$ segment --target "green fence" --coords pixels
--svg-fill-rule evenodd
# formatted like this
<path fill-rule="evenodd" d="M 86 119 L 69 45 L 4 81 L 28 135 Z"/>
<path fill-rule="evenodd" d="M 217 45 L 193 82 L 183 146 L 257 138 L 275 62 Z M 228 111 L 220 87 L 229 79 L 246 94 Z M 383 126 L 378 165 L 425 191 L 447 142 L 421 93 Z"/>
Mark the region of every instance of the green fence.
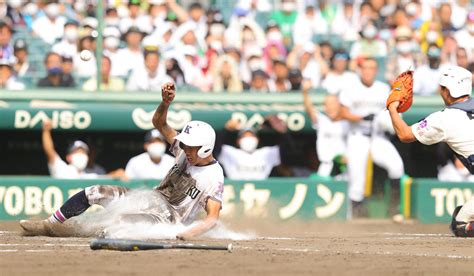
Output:
<path fill-rule="evenodd" d="M 50 118 L 53 123 L 53 128 L 75 131 L 81 130 L 104 131 L 141 131 L 153 128 L 151 120 L 154 112 L 161 99 L 161 93 L 125 93 L 121 94 L 103 93 L 93 93 L 63 90 L 50 91 L 34 90 L 23 92 L 0 92 L 0 129 L 5 130 L 24 129 L 40 129 L 43 121 Z M 178 92 L 175 103 L 171 106 L 168 119 L 169 124 L 176 129 L 181 129 L 189 120 L 201 120 L 209 122 L 218 130 L 222 129 L 226 121 L 232 118 L 240 121 L 244 127 L 258 126 L 264 121 L 264 117 L 269 114 L 276 114 L 286 123 L 289 130 L 294 132 L 307 131 L 312 131 L 310 121 L 303 109 L 301 95 L 297 93 L 291 94 L 255 94 L 245 93 L 239 94 Z M 405 119 L 411 124 L 420 120 L 430 113 L 442 108 L 442 103 L 440 97 L 429 97 L 427 98 L 415 98 L 414 107 L 404 114 Z M 312 97 L 315 104 L 322 110 L 321 104 L 325 94 L 315 92 Z"/>
<path fill-rule="evenodd" d="M 320 179 L 276 178 L 263 181 L 233 181 L 227 180 L 224 189 L 224 200 L 221 215 L 225 217 L 238 217 L 271 218 L 285 220 L 297 218 L 302 219 L 333 220 L 344 220 L 347 216 L 347 192 L 345 183 Z M 103 179 L 97 180 L 68 180 L 54 179 L 47 177 L 2 177 L 0 181 L 0 220 L 16 220 L 28 217 L 44 217 L 50 214 L 62 205 L 66 199 L 86 187 L 92 185 L 121 185 L 133 188 L 144 187 L 152 188 L 159 182 L 155 180 L 122 182 L 118 180 Z"/>

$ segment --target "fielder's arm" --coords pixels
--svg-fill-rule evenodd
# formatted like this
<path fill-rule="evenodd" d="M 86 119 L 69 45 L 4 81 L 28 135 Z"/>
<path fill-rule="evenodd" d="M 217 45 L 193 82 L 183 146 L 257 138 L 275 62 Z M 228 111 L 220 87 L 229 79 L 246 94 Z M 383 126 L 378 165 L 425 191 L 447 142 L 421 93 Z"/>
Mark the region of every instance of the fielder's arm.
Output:
<path fill-rule="evenodd" d="M 349 120 L 347 121 L 354 122 L 359 122 L 363 120 L 363 117 L 354 114 L 350 112 L 349 108 L 343 105 L 342 104 L 341 111 L 341 115 L 342 119 Z"/>
<path fill-rule="evenodd" d="M 414 135 L 412 131 L 412 128 L 406 124 L 406 122 L 402 119 L 397 110 L 399 103 L 398 101 L 391 103 L 388 108 L 392 123 L 392 124 L 397 135 L 401 142 L 408 143 L 416 141 L 416 137 Z"/>
<path fill-rule="evenodd" d="M 57 152 L 55 151 L 54 144 L 51 133 L 51 130 L 52 126 L 51 121 L 45 121 L 44 123 L 43 121 L 42 136 L 42 141 L 43 149 L 46 155 L 48 163 L 50 164 L 54 163 L 55 159 L 57 155 Z"/>
<path fill-rule="evenodd" d="M 167 114 L 169 107 L 171 103 L 174 99 L 176 93 L 174 83 L 169 82 L 162 85 L 162 101 L 154 113 L 152 121 L 155 128 L 159 130 L 161 134 L 165 137 L 166 141 L 171 144 L 174 142 L 174 137 L 178 134 L 175 130 L 167 124 Z"/>
<path fill-rule="evenodd" d="M 182 233 L 179 233 L 176 237 L 179 239 L 185 240 L 193 237 L 198 236 L 208 231 L 214 227 L 219 219 L 219 215 L 221 207 L 221 203 L 219 201 L 208 199 L 207 203 L 206 208 L 207 215 L 203 222 Z"/>

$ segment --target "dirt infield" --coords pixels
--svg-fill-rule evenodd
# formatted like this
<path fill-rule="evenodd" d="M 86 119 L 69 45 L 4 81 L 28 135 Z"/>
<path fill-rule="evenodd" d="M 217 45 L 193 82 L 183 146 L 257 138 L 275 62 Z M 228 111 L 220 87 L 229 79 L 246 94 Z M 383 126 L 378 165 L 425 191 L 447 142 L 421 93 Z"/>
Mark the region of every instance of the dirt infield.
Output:
<path fill-rule="evenodd" d="M 91 251 L 88 245 L 91 238 L 22 237 L 17 222 L 0 222 L 0 275 L 17 275 L 21 274 L 38 275 L 104 275 L 110 273 L 114 275 L 136 275 L 140 274 L 161 275 L 264 275 L 323 274 L 338 275 L 342 274 L 399 275 L 415 274 L 438 275 L 472 275 L 474 268 L 474 239 L 455 238 L 450 235 L 446 225 L 396 225 L 386 221 L 356 221 L 348 223 L 278 223 L 262 222 L 258 225 L 252 222 L 226 223 L 233 230 L 253 230 L 258 237 L 254 239 L 237 241 L 221 240 L 196 240 L 191 243 L 222 244 L 233 243 L 235 249 L 232 253 L 212 251 L 172 250 L 161 250 L 134 252 Z"/>

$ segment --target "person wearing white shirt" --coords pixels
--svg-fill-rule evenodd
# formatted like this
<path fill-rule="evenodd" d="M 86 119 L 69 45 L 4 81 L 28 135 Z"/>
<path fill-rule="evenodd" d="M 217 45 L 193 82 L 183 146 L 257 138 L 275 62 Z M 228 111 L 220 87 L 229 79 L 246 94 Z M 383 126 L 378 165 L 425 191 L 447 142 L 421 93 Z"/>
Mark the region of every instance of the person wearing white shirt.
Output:
<path fill-rule="evenodd" d="M 473 59 L 474 57 L 474 11 L 471 11 L 468 15 L 465 26 L 464 28 L 457 31 L 454 36 L 457 42 L 459 47 L 464 48 L 466 49 L 468 56 L 468 58 Z"/>
<path fill-rule="evenodd" d="M 165 63 L 160 62 L 160 57 L 157 49 L 151 49 L 149 48 L 144 51 L 144 66 L 133 70 L 127 84 L 127 90 L 134 91 L 153 91 L 157 92 L 161 91 L 161 86 L 166 82 L 171 81 L 171 77 L 169 77 L 166 73 Z"/>
<path fill-rule="evenodd" d="M 13 90 L 13 91 L 20 90 L 24 90 L 26 86 L 22 83 L 17 81 L 15 77 L 13 71 L 12 64 L 9 60 L 0 59 L 0 90 L 2 89 Z"/>
<path fill-rule="evenodd" d="M 322 88 L 326 89 L 328 93 L 336 95 L 338 94 L 347 87 L 350 87 L 352 84 L 357 82 L 358 78 L 356 74 L 352 72 L 347 70 L 348 63 L 349 57 L 347 53 L 343 51 L 337 51 L 333 56 L 331 60 L 331 69 L 328 73 L 324 79 L 321 84 Z"/>
<path fill-rule="evenodd" d="M 345 159 L 346 151 L 346 140 L 349 128 L 349 123 L 345 120 L 341 120 L 341 105 L 336 95 L 329 95 L 324 98 L 324 108 L 325 114 L 315 110 L 308 93 L 309 89 L 312 88 L 310 80 L 304 80 L 302 86 L 303 102 L 305 110 L 312 123 L 313 127 L 317 132 L 316 148 L 318 157 L 320 164 L 317 173 L 321 176 L 330 176 L 334 166 L 334 160 L 338 157 L 344 157 L 341 159 Z"/>
<path fill-rule="evenodd" d="M 387 137 L 385 136 L 384 131 L 392 131 L 387 112 L 385 110 L 385 103 L 390 91 L 389 85 L 375 80 L 378 68 L 378 62 L 373 58 L 367 58 L 360 64 L 360 81 L 343 90 L 339 96 L 340 101 L 343 106 L 341 114 L 343 119 L 350 121 L 350 128 L 347 140 L 347 150 L 349 181 L 349 186 L 348 191 L 349 197 L 352 202 L 352 212 L 355 217 L 364 215 L 363 203 L 366 178 L 366 168 L 369 156 L 370 155 L 374 163 L 377 164 L 386 170 L 391 183 L 391 194 L 389 210 L 389 214 L 393 216 L 399 215 L 399 210 L 398 206 L 400 199 L 399 195 L 400 189 L 400 179 L 404 173 L 404 164 L 397 150 Z"/>
<path fill-rule="evenodd" d="M 414 79 L 413 90 L 415 94 L 422 95 L 433 95 L 436 93 L 438 86 L 437 80 L 439 80 L 442 71 L 445 66 L 440 64 L 441 60 L 440 55 L 441 55 L 441 51 L 437 46 L 433 45 L 429 47 L 427 55 L 428 57 L 428 64 L 422 65 L 415 71 L 414 75 Z"/>
<path fill-rule="evenodd" d="M 54 3 L 49 3 L 44 9 L 45 16 L 39 17 L 33 21 L 32 28 L 34 33 L 39 36 L 42 40 L 51 45 L 55 43 L 57 39 L 61 38 L 63 35 L 64 25 L 66 22 L 66 18 L 60 15 L 60 8 L 58 4 Z"/>
<path fill-rule="evenodd" d="M 223 144 L 218 155 L 218 160 L 222 165 L 227 178 L 235 180 L 262 180 L 269 177 L 273 168 L 282 164 L 281 155 L 282 157 L 282 149 L 290 151 L 291 138 L 286 132 L 286 126 L 275 116 L 270 116 L 265 119 L 263 125 L 267 125 L 272 129 L 281 135 L 279 144 L 271 146 L 258 147 L 260 140 L 255 129 L 251 128 L 241 128 L 238 133 L 236 143 L 237 147 L 232 146 L 227 144 Z M 223 134 L 227 136 L 228 132 L 239 129 L 239 122 L 235 120 L 229 120 L 226 124 Z M 226 137 L 222 137 L 223 142 L 228 142 Z"/>
<path fill-rule="evenodd" d="M 126 48 L 120 49 L 117 52 L 116 57 L 114 60 L 115 63 L 112 63 L 111 75 L 121 77 L 127 77 L 130 72 L 143 66 L 144 60 L 143 51 L 141 46 L 141 42 L 143 38 L 143 33 L 136 27 L 132 26 L 124 35 L 127 46 Z"/>
<path fill-rule="evenodd" d="M 61 159 L 55 149 L 51 133 L 52 124 L 50 120 L 43 123 L 42 138 L 43 149 L 46 155 L 48 162 L 48 167 L 50 174 L 53 178 L 76 179 L 98 178 L 99 175 L 92 173 L 86 173 L 85 170 L 89 161 L 88 159 L 89 147 L 82 141 L 78 140 L 71 144 L 67 152 L 66 159 L 67 163 Z"/>
<path fill-rule="evenodd" d="M 68 21 L 64 26 L 64 35 L 62 40 L 54 45 L 53 44 L 52 51 L 57 53 L 62 56 L 74 57 L 77 53 L 78 26 L 78 23 L 75 21 Z"/>
<path fill-rule="evenodd" d="M 166 146 L 165 139 L 158 130 L 154 129 L 146 133 L 145 137 L 144 148 L 146 152 L 140 154 L 130 159 L 127 164 L 125 170 L 126 176 L 130 179 L 163 179 L 175 163 L 175 159 L 166 153 Z"/>

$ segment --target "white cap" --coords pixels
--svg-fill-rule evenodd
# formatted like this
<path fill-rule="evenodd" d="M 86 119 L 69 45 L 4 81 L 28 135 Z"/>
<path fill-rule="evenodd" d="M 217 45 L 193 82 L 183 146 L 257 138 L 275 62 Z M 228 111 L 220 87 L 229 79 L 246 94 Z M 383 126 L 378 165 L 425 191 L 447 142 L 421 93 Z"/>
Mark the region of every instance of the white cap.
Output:
<path fill-rule="evenodd" d="M 214 130 L 208 123 L 200 121 L 191 121 L 185 125 L 181 132 L 175 138 L 176 140 L 181 142 L 186 145 L 194 147 L 197 146 L 201 146 L 198 152 L 198 156 L 201 158 L 205 158 L 211 155 L 214 147 L 216 135 Z"/>
<path fill-rule="evenodd" d="M 439 81 L 439 85 L 443 86 L 449 89 L 450 95 L 455 98 L 467 95 L 471 95 L 472 91 L 472 73 L 464 68 L 457 66 L 450 66 L 443 70 L 440 77 Z"/>

